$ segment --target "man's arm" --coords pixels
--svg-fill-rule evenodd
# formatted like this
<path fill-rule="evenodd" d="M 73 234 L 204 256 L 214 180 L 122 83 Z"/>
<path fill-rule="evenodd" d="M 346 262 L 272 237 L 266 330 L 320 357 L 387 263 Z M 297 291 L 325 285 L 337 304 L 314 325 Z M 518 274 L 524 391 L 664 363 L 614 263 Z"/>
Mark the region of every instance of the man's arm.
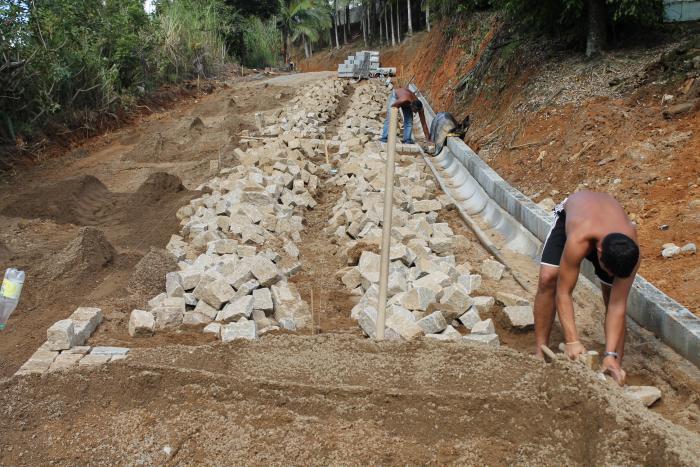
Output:
<path fill-rule="evenodd" d="M 560 323 L 562 328 L 566 345 L 566 353 L 569 358 L 574 359 L 587 350 L 580 344 L 575 322 L 574 308 L 572 294 L 577 282 L 580 270 L 581 263 L 586 253 L 587 246 L 585 242 L 569 237 L 566 243 L 560 264 L 556 292 L 556 304 L 559 316 Z"/>
<path fill-rule="evenodd" d="M 615 278 L 611 291 L 609 303 L 607 307 L 607 311 L 605 323 L 606 351 L 613 352 L 617 352 L 621 358 L 624 350 L 624 340 L 623 338 L 625 329 L 626 307 L 629 294 L 636 274 L 636 270 L 630 277 L 623 279 L 619 278 Z"/>
<path fill-rule="evenodd" d="M 624 354 L 624 345 L 626 309 L 627 299 L 633 283 L 639 263 L 630 277 L 623 279 L 619 278 L 615 278 L 610 293 L 605 322 L 606 352 L 617 352 L 618 358 L 611 356 L 604 357 L 602 363 L 601 368 L 603 372 L 611 376 L 620 386 L 624 386 L 626 378 L 626 374 L 621 366 L 621 361 Z"/>
<path fill-rule="evenodd" d="M 431 136 L 429 131 L 427 127 L 424 111 L 421 109 L 419 112 L 419 116 L 424 134 L 426 139 L 428 143 L 432 143 Z"/>

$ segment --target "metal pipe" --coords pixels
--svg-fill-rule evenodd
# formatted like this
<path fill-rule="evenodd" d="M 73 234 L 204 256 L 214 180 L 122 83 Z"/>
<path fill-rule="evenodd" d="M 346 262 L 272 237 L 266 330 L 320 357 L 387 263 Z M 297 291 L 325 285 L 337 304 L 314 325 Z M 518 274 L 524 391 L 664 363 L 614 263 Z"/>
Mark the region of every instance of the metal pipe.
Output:
<path fill-rule="evenodd" d="M 390 113 L 390 118 L 385 175 L 383 215 L 382 237 L 379 296 L 377 306 L 377 315 L 376 336 L 377 340 L 383 340 L 385 333 L 386 307 L 390 256 L 392 215 L 393 207 L 393 190 L 395 166 L 396 139 L 398 116 L 398 108 L 392 107 Z"/>

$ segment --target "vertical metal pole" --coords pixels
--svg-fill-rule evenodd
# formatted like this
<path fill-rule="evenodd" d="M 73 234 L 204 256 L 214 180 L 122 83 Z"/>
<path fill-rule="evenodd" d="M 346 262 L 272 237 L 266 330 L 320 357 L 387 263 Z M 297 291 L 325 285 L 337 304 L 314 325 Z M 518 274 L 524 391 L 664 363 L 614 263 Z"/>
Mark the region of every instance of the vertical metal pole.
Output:
<path fill-rule="evenodd" d="M 390 113 L 390 121 L 387 148 L 387 161 L 386 159 L 384 194 L 382 239 L 381 255 L 379 296 L 377 307 L 377 317 L 376 336 L 377 340 L 383 340 L 385 335 L 385 327 L 387 295 L 389 268 L 393 203 L 393 189 L 395 166 L 396 139 L 398 116 L 398 108 L 392 107 Z"/>

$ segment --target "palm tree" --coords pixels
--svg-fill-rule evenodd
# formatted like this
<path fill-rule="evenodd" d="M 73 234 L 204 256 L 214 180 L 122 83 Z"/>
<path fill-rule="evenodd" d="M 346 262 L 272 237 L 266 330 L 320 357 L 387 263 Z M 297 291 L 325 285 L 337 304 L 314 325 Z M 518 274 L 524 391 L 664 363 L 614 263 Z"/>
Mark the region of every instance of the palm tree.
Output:
<path fill-rule="evenodd" d="M 323 0 L 316 0 L 311 2 L 316 6 L 299 13 L 292 24 L 291 35 L 291 41 L 293 42 L 301 38 L 303 42 L 306 57 L 308 58 L 312 53 L 311 45 L 315 42 L 319 40 L 321 32 L 330 27 L 331 23 L 330 13 L 327 6 Z"/>
<path fill-rule="evenodd" d="M 278 0 L 279 4 L 278 23 L 282 32 L 283 48 L 283 57 L 286 64 L 289 59 L 289 49 L 291 40 L 295 40 L 302 36 L 313 41 L 318 40 L 318 36 L 323 29 L 330 27 L 330 18 L 325 0 Z"/>

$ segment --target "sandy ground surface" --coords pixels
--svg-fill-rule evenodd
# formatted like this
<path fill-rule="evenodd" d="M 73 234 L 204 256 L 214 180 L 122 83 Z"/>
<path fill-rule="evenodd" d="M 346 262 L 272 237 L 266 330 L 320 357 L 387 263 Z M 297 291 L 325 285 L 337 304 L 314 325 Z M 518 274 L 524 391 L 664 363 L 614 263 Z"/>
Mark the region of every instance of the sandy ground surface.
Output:
<path fill-rule="evenodd" d="M 131 339 L 125 330 L 129 311 L 162 290 L 164 273 L 174 268 L 165 256 L 149 247 L 162 248 L 178 227 L 173 213 L 209 174 L 209 164 L 222 144 L 230 144 L 257 111 L 276 107 L 295 90 L 266 83 L 235 84 L 185 108 L 178 108 L 137 128 L 128 128 L 86 146 L 83 157 L 56 162 L 24 176 L 33 183 L 16 181 L 6 192 L 39 200 L 20 213 L 12 202 L 3 203 L 4 242 L 12 249 L 13 262 L 29 270 L 28 289 L 0 344 L 0 419 L 0 464 L 143 464 L 413 464 L 506 465 L 510 464 L 697 465 L 700 458 L 700 372 L 647 333 L 630 324 L 626 364 L 631 384 L 651 384 L 661 388 L 664 398 L 649 410 L 626 399 L 619 391 L 576 367 L 557 363 L 548 366 L 531 357 L 534 335 L 511 331 L 504 325 L 502 309 L 496 306 L 491 315 L 504 347 L 497 350 L 452 343 L 413 342 L 376 344 L 363 338 L 348 314 L 354 303 L 333 273 L 342 266 L 330 239 L 321 232 L 340 191 L 324 190 L 315 209 L 308 212 L 301 250 L 302 271 L 294 277 L 304 299 L 314 306 L 315 326 L 304 335 L 265 335 L 259 342 L 219 344 L 194 329 L 160 334 L 150 339 Z M 126 361 L 62 374 L 6 379 L 44 340 L 46 327 L 71 313 L 77 305 L 102 306 L 107 318 L 89 343 L 137 347 Z M 602 300 L 583 285 L 576 292 L 577 316 L 585 345 L 598 351 L 602 348 Z M 439 218 L 468 239 L 456 248 L 457 261 L 479 262 L 489 256 L 454 211 L 442 211 Z M 534 284 L 537 269 L 530 259 L 509 253 L 509 261 Z M 497 284 L 486 279 L 484 293 L 506 289 L 526 294 L 510 277 Z M 150 210 L 172 204 L 173 215 L 154 216 Z M 74 259 L 75 238 L 86 253 Z M 228 118 L 237 118 L 240 126 L 225 127 Z M 246 110 L 231 110 L 231 99 Z M 98 228 L 103 237 L 80 227 Z M 555 328 L 554 347 L 562 337 Z M 154 162 L 156 153 L 169 162 Z M 140 216 L 128 214 L 135 205 Z"/>
<path fill-rule="evenodd" d="M 575 367 L 547 365 L 511 349 L 490 350 L 468 345 L 424 342 L 381 345 L 353 336 L 323 335 L 314 337 L 273 336 L 254 343 L 226 345 L 215 344 L 195 349 L 179 346 L 137 351 L 126 361 L 98 369 L 22 380 L 0 385 L 1 463 L 11 465 L 72 465 L 233 464 L 296 465 L 439 464 L 468 465 L 696 465 L 700 456 L 700 437 L 675 426 L 630 401 Z"/>

